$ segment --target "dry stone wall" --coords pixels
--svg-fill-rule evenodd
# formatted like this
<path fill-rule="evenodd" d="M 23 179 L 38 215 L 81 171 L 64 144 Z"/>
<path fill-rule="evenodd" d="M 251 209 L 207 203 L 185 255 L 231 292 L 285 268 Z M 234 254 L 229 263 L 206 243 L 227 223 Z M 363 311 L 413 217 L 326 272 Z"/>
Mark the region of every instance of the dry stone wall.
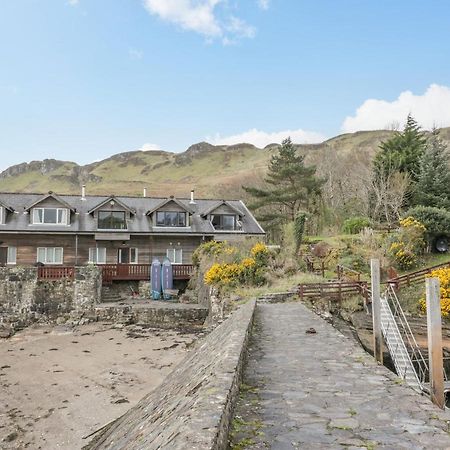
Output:
<path fill-rule="evenodd" d="M 81 316 L 92 311 L 101 298 L 101 270 L 96 267 L 77 267 L 74 280 L 65 279 L 57 280 L 37 280 L 37 268 L 29 267 L 0 268 L 0 323 L 4 327 L 8 326 L 14 331 L 37 321 L 51 322 L 72 317 Z"/>
<path fill-rule="evenodd" d="M 251 301 L 232 314 L 229 318 L 216 328 L 183 360 L 157 389 L 145 397 L 134 407 L 111 424 L 100 430 L 97 436 L 86 446 L 84 450 L 117 450 L 121 449 L 134 450 L 178 449 L 203 450 L 226 450 L 228 443 L 228 435 L 233 408 L 238 392 L 250 329 L 255 308 L 255 301 Z"/>

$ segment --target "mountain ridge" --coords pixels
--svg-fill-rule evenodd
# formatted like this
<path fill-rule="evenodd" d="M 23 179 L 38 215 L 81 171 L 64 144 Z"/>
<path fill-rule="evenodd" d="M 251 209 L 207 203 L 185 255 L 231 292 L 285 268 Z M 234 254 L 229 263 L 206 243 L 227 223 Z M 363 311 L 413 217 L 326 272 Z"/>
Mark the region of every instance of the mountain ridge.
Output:
<path fill-rule="evenodd" d="M 184 152 L 178 153 L 162 150 L 136 150 L 114 154 L 102 160 L 83 165 L 70 161 L 66 161 L 50 158 L 21 163 L 9 167 L 0 173 L 0 191 L 7 192 L 46 192 L 50 190 L 60 193 L 77 194 L 82 184 L 88 185 L 88 192 L 93 194 L 140 195 L 145 186 L 150 195 L 186 195 L 193 188 L 201 195 L 222 197 L 225 192 L 235 197 L 243 194 L 241 186 L 261 183 L 270 158 L 276 151 L 278 144 L 268 144 L 263 149 L 248 143 L 229 145 L 214 145 L 207 142 L 199 142 L 188 147 Z M 304 154 L 306 163 L 316 165 L 320 174 L 330 170 L 330 158 L 350 164 L 355 159 L 370 162 L 377 151 L 380 143 L 394 132 L 386 129 L 342 134 L 317 144 L 295 144 L 300 154 Z M 441 137 L 450 144 L 450 128 L 442 128 Z"/>

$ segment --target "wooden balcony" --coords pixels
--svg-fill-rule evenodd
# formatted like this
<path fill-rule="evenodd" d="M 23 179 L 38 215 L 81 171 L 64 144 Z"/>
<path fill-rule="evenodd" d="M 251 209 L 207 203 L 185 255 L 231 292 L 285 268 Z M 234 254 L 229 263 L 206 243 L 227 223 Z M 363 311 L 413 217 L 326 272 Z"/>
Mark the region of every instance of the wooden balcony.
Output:
<path fill-rule="evenodd" d="M 103 283 L 110 283 L 113 281 L 131 281 L 150 280 L 151 266 L 147 264 L 106 264 L 100 266 L 103 271 Z M 194 267 L 192 264 L 172 264 L 173 274 L 173 280 L 188 280 L 192 276 Z"/>

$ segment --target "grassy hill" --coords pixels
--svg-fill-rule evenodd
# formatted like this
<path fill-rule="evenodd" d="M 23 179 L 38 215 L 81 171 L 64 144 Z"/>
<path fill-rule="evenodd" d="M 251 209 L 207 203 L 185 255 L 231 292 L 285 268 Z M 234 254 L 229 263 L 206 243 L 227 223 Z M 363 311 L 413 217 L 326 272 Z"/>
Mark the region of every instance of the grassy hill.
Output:
<path fill-rule="evenodd" d="M 228 198 L 242 195 L 241 184 L 254 184 L 262 179 L 271 155 L 276 152 L 277 145 L 270 145 L 261 150 L 250 144 L 241 144 L 229 146 L 216 146 L 206 143 L 199 143 L 192 146 L 183 153 L 175 153 L 163 151 L 136 151 L 117 154 L 104 160 L 87 165 L 81 166 L 73 162 L 53 160 L 35 161 L 13 166 L 0 173 L 0 191 L 29 192 L 45 192 L 51 190 L 60 193 L 79 193 L 81 184 L 86 184 L 88 193 L 95 194 L 119 194 L 141 195 L 143 187 L 147 187 L 148 195 L 167 196 L 167 195 L 188 196 L 190 189 L 196 189 L 196 196 L 208 196 Z M 352 133 L 338 136 L 319 144 L 311 145 L 298 145 L 299 151 L 306 156 L 306 162 L 317 165 L 319 172 L 326 175 L 330 168 L 330 161 L 347 161 L 350 166 L 355 159 L 365 161 L 369 164 L 381 141 L 386 139 L 392 132 L 383 130 Z M 441 136 L 450 142 L 450 128 L 442 130 Z"/>

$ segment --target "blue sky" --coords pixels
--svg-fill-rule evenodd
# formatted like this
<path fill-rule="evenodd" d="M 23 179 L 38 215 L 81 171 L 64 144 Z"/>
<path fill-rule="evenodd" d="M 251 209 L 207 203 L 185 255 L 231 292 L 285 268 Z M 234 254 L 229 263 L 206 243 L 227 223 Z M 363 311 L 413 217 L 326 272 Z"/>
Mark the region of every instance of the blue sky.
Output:
<path fill-rule="evenodd" d="M 0 5 L 0 169 L 24 161 L 47 158 L 63 159 L 86 163 L 128 150 L 159 148 L 171 151 L 183 151 L 192 143 L 208 140 L 214 143 L 230 143 L 245 140 L 261 146 L 291 134 L 296 142 L 314 142 L 347 131 L 382 128 L 403 122 L 407 113 L 412 112 L 425 127 L 450 125 L 450 2 L 443 0 L 308 0 L 3 0 Z"/>

